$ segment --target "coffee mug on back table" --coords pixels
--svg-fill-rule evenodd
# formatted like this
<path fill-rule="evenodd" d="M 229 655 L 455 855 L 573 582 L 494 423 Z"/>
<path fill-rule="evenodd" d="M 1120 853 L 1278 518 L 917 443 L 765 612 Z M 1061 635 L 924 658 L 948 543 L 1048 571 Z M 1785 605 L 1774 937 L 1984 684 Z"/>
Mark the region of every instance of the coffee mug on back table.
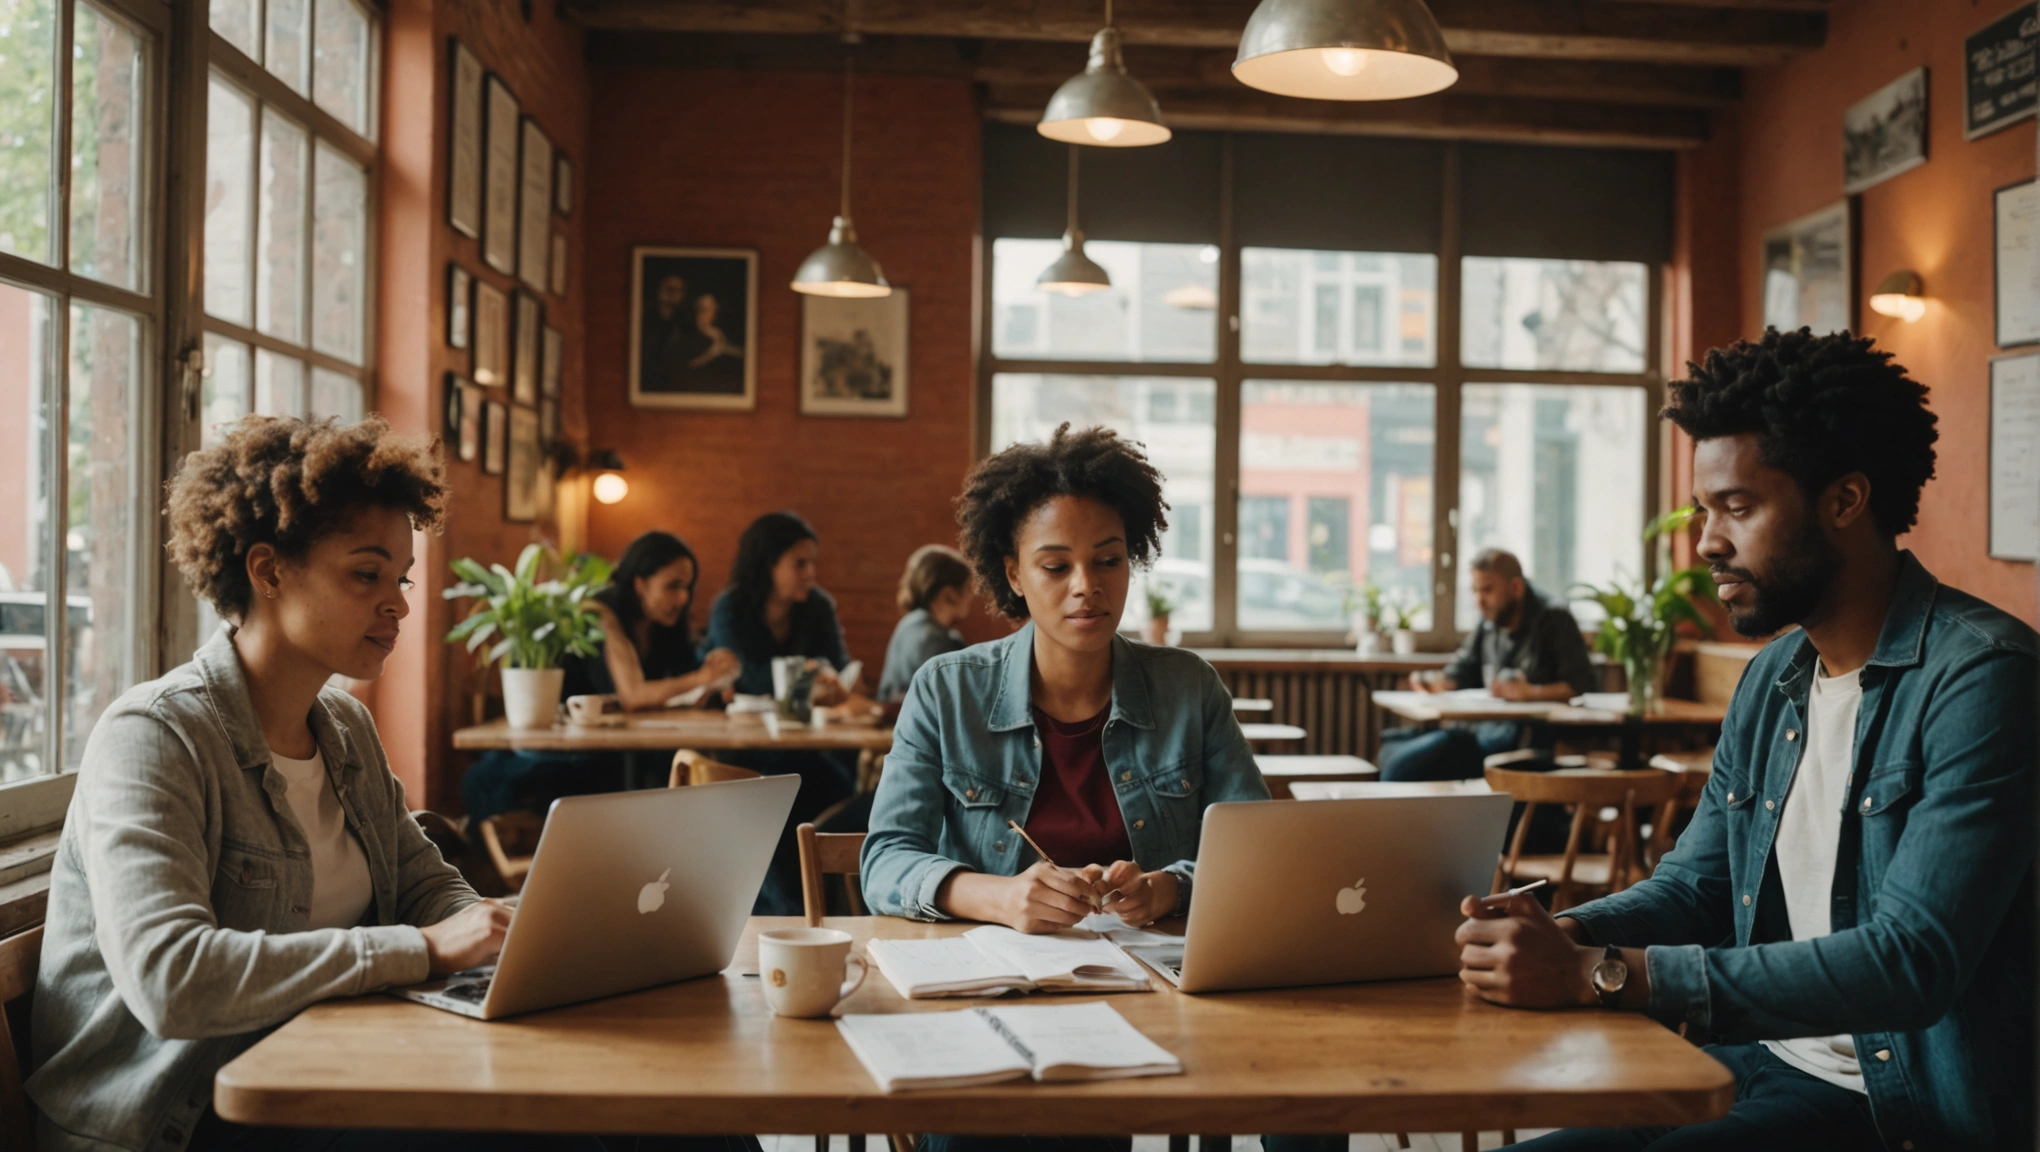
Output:
<path fill-rule="evenodd" d="M 619 698 L 613 694 L 588 694 L 569 696 L 565 702 L 570 723 L 583 727 L 622 726 L 625 721 Z"/>
<path fill-rule="evenodd" d="M 857 990 L 869 973 L 864 959 L 850 955 L 853 938 L 844 931 L 822 928 L 793 928 L 762 931 L 759 935 L 759 973 L 768 1005 L 776 1015 L 792 1017 L 819 1017 L 828 1015 L 839 1003 Z M 850 964 L 857 968 L 854 979 L 844 978 Z"/>

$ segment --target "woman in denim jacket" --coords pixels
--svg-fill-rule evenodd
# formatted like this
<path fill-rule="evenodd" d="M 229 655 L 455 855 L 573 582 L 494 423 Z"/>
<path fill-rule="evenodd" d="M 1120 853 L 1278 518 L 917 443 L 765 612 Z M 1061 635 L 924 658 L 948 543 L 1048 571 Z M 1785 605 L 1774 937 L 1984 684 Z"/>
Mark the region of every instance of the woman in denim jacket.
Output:
<path fill-rule="evenodd" d="M 1017 444 L 974 468 L 958 501 L 961 545 L 998 610 L 1027 624 L 1009 638 L 936 657 L 913 679 L 876 798 L 861 865 L 866 900 L 876 912 L 927 920 L 955 918 L 999 923 L 1027 932 L 1054 932 L 1102 908 L 1136 925 L 1188 909 L 1203 811 L 1212 802 L 1267 799 L 1268 793 L 1232 712 L 1230 695 L 1211 666 L 1187 651 L 1136 644 L 1117 634 L 1133 567 L 1153 560 L 1166 522 L 1159 475 L 1136 446 L 1101 427 L 1072 433 L 1065 424 L 1048 444 Z M 1054 860 L 1041 860 L 1007 821 L 1018 823 Z"/>

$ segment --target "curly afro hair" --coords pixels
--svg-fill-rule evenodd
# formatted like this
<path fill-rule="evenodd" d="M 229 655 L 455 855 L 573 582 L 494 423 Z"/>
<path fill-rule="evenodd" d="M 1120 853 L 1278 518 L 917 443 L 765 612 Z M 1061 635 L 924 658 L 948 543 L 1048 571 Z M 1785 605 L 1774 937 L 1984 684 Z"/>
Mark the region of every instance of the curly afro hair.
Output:
<path fill-rule="evenodd" d="M 363 508 L 389 508 L 403 511 L 416 529 L 437 532 L 443 523 L 446 491 L 443 462 L 432 442 L 394 435 L 381 416 L 344 426 L 331 418 L 305 420 L 292 417 L 248 416 L 224 428 L 223 443 L 188 454 L 167 487 L 168 554 L 196 595 L 211 603 L 223 618 L 238 619 L 247 611 L 253 592 L 246 568 L 246 556 L 255 545 L 268 543 L 286 557 L 300 557 L 321 538 L 343 527 Z"/>
<path fill-rule="evenodd" d="M 1157 556 L 1169 506 L 1162 496 L 1162 476 L 1149 462 L 1141 447 L 1108 428 L 1094 427 L 1074 432 L 1064 422 L 1048 443 L 1016 444 L 980 462 L 966 477 L 963 492 L 956 500 L 960 547 L 997 610 L 1012 620 L 1029 616 L 1024 598 L 1007 582 L 1005 560 L 1016 554 L 1018 532 L 1028 517 L 1046 501 L 1064 495 L 1093 498 L 1113 508 L 1123 519 L 1129 557 L 1136 567 L 1146 567 Z"/>
<path fill-rule="evenodd" d="M 1672 383 L 1664 415 L 1697 441 L 1749 433 L 1758 435 L 1764 462 L 1791 475 L 1811 500 L 1839 477 L 1859 471 L 1871 481 L 1870 509 L 1880 530 L 1898 537 L 1916 524 L 1921 489 L 1935 475 L 1937 416 L 1926 405 L 1927 390 L 1868 339 L 1841 332 L 1816 337 L 1806 328 L 1783 333 L 1772 327 L 1759 339 L 1709 351 L 1701 365 L 1688 364 L 1689 378 Z"/>

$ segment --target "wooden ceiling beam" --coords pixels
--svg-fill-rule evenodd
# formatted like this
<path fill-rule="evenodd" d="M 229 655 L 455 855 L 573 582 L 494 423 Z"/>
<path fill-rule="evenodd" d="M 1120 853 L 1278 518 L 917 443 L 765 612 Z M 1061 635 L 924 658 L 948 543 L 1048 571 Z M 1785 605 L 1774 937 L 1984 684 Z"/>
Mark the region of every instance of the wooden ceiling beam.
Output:
<path fill-rule="evenodd" d="M 1382 103 L 1339 103 L 1294 99 L 1243 89 L 1236 93 L 1196 93 L 1174 98 L 1165 106 L 1166 122 L 1178 128 L 1466 139 L 1609 147 L 1686 149 L 1706 143 L 1709 115 L 1702 109 L 1635 106 L 1444 93 L 1410 100 Z M 1042 88 L 992 85 L 987 87 L 986 118 L 1002 122 L 1031 124 L 1037 121 L 1048 93 Z"/>
<path fill-rule="evenodd" d="M 1735 69 L 1600 61 L 1532 60 L 1502 57 L 1461 56 L 1454 59 L 1462 75 L 1451 91 L 1458 94 L 1666 106 L 1724 107 L 1739 100 L 1742 74 Z M 867 36 L 856 48 L 858 69 L 870 73 L 965 77 L 992 85 L 1051 87 L 1082 70 L 1085 57 L 1081 46 L 1033 41 L 985 41 L 918 37 Z M 589 58 L 603 64 L 754 71 L 832 71 L 841 66 L 845 48 L 830 37 L 785 35 L 620 33 L 597 30 L 588 37 Z M 1142 45 L 1127 49 L 1129 71 L 1158 95 L 1167 116 L 1169 101 L 1182 92 L 1247 92 L 1231 75 L 1231 51 Z"/>
<path fill-rule="evenodd" d="M 1826 37 L 1824 12 L 1741 6 L 1596 0 L 1430 0 L 1454 54 L 1736 66 L 1773 64 L 1819 47 Z M 568 16 L 589 27 L 639 31 L 829 35 L 845 34 L 1084 42 L 1096 31 L 1103 13 L 1094 0 L 812 0 L 558 0 Z M 1253 0 L 1119 0 L 1115 16 L 1128 43 L 1229 50 L 1235 48 Z"/>

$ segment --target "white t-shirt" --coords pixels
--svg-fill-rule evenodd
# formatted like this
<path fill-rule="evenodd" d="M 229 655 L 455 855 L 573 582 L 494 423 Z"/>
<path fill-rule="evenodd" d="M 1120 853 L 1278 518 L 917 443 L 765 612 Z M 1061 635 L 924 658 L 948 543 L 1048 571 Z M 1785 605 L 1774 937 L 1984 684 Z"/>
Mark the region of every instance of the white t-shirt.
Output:
<path fill-rule="evenodd" d="M 1793 940 L 1808 940 L 1829 934 L 1832 893 L 1844 807 L 1847 801 L 1854 756 L 1856 724 L 1861 701 L 1860 669 L 1843 676 L 1822 677 L 1817 667 L 1809 698 L 1805 747 L 1782 813 L 1775 843 L 1778 866 Z M 1823 1081 L 1859 1092 L 1866 1092 L 1851 1034 L 1761 1042 L 1784 1062 Z"/>
<path fill-rule="evenodd" d="M 272 752 L 273 763 L 289 784 L 287 795 L 293 813 L 310 844 L 314 881 L 308 928 L 350 928 L 358 925 L 372 900 L 372 886 L 364 851 L 347 827 L 345 817 L 319 752 L 308 760 L 291 759 Z"/>

